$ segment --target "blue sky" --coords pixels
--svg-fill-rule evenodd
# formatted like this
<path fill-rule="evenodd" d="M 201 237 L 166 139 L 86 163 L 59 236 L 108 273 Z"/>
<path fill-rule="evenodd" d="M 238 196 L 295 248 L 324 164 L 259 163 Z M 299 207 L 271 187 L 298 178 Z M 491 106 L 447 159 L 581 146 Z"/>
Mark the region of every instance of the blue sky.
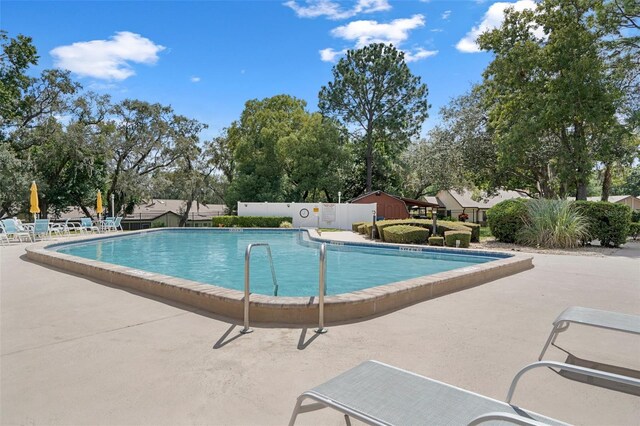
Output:
<path fill-rule="evenodd" d="M 209 139 L 238 118 L 246 101 L 284 93 L 306 100 L 310 110 L 316 110 L 318 90 L 332 79 L 331 69 L 343 51 L 377 41 L 392 42 L 406 52 L 412 72 L 420 76 L 429 87 L 430 117 L 423 128 L 427 130 L 438 122 L 438 110 L 452 98 L 466 92 L 472 84 L 480 80 L 482 71 L 492 57 L 489 53 L 476 51 L 474 40 L 479 31 L 499 24 L 504 8 L 512 4 L 519 9 L 533 6 L 533 0 L 520 0 L 514 3 L 483 1 L 418 1 L 364 0 L 341 2 L 329 0 L 261 1 L 74 1 L 3 1 L 0 7 L 0 25 L 12 37 L 18 34 L 31 36 L 40 56 L 39 65 L 32 70 L 35 75 L 42 69 L 56 67 L 70 69 L 75 79 L 87 89 L 109 94 L 116 100 L 131 98 L 171 105 L 176 112 L 201 121 L 211 126 L 202 136 Z"/>

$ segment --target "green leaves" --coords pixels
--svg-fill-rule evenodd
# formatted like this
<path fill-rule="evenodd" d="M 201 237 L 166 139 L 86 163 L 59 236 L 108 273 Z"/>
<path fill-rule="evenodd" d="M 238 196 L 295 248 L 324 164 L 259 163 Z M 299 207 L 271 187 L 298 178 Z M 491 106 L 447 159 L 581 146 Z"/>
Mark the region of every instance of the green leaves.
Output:
<path fill-rule="evenodd" d="M 326 116 L 334 118 L 339 121 L 352 132 L 354 139 L 365 146 L 364 153 L 366 168 L 366 191 L 371 191 L 372 187 L 375 152 L 381 152 L 386 160 L 394 161 L 407 146 L 411 138 L 418 134 L 424 121 L 428 117 L 427 86 L 421 83 L 420 78 L 412 74 L 404 61 L 404 54 L 391 45 L 379 44 L 372 44 L 360 49 L 348 51 L 346 56 L 340 60 L 333 70 L 334 81 L 321 88 L 319 95 L 319 110 Z"/>

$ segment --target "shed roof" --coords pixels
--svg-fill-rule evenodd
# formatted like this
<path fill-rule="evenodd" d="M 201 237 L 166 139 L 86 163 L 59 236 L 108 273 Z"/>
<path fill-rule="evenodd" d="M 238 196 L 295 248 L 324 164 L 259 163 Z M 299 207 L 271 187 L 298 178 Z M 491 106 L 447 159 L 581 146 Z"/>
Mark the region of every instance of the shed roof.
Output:
<path fill-rule="evenodd" d="M 351 203 L 356 202 L 362 199 L 371 195 L 381 195 L 383 194 L 388 196 L 399 200 L 403 202 L 408 206 L 431 207 L 438 207 L 438 204 L 435 204 L 428 201 L 423 200 L 419 200 L 403 197 L 402 197 L 387 193 L 383 191 L 378 190 L 376 191 L 372 191 L 361 195 L 357 197 L 350 200 Z"/>

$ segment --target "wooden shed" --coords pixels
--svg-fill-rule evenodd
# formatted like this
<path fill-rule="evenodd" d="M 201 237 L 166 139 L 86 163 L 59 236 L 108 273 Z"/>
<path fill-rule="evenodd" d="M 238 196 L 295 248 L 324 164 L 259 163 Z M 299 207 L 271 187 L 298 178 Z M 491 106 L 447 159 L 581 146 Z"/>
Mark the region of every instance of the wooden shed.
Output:
<path fill-rule="evenodd" d="M 351 203 L 376 203 L 377 207 L 377 220 L 388 219 L 406 219 L 410 217 L 408 206 L 431 207 L 437 208 L 439 206 L 426 202 L 404 198 L 389 194 L 382 191 L 372 191 L 350 200 Z"/>

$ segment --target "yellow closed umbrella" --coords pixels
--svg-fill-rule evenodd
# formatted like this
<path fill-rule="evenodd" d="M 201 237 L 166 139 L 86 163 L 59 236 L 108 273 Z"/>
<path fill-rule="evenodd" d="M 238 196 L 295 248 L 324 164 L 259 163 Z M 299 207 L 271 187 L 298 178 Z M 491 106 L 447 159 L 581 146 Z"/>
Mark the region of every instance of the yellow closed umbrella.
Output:
<path fill-rule="evenodd" d="M 98 215 L 102 214 L 103 210 L 101 191 L 99 189 L 97 193 L 97 198 L 96 211 L 98 214 Z"/>
<path fill-rule="evenodd" d="M 37 213 L 40 213 L 37 190 L 37 186 L 34 180 L 30 188 L 30 213 L 34 214 L 34 218 Z"/>

